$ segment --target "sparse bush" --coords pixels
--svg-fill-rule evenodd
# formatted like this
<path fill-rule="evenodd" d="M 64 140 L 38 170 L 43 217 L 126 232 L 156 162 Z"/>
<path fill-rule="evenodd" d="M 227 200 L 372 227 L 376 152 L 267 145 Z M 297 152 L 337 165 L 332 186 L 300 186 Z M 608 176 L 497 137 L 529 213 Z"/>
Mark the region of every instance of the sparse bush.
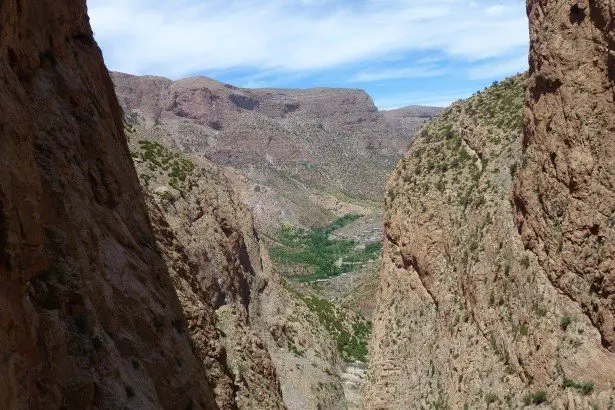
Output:
<path fill-rule="evenodd" d="M 586 396 L 591 394 L 594 390 L 595 386 L 593 382 L 576 382 L 572 380 L 568 379 L 564 379 L 563 386 L 563 388 L 574 388 L 578 390 L 581 394 L 586 395 Z"/>
<path fill-rule="evenodd" d="M 572 318 L 568 316 L 561 317 L 560 324 L 561 327 L 565 332 L 572 322 Z"/>
<path fill-rule="evenodd" d="M 491 392 L 485 396 L 485 402 L 487 403 L 488 407 L 489 405 L 498 401 L 498 396 L 495 394 Z"/>
<path fill-rule="evenodd" d="M 524 398 L 524 403 L 526 406 L 531 404 L 538 405 L 545 403 L 547 400 L 547 393 L 544 391 L 538 391 L 540 392 L 531 393 L 527 394 Z"/>

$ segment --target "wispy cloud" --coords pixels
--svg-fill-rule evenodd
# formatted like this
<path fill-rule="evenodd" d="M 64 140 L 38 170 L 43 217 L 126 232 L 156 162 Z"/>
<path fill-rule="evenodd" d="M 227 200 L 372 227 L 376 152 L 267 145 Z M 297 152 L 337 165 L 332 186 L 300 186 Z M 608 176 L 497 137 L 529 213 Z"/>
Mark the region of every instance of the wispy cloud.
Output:
<path fill-rule="evenodd" d="M 527 56 L 523 55 L 522 56 L 502 61 L 491 61 L 472 67 L 469 71 L 469 78 L 472 80 L 495 79 L 514 74 L 526 71 L 528 68 L 528 60 Z"/>
<path fill-rule="evenodd" d="M 388 57 L 395 54 L 407 56 L 415 52 L 434 51 L 448 57 L 472 62 L 523 53 L 528 41 L 524 5 L 521 0 L 503 0 L 495 3 L 491 0 L 369 0 L 361 1 L 337 0 L 179 0 L 171 2 L 163 0 L 88 0 L 93 26 L 111 69 L 140 74 L 149 73 L 176 78 L 196 73 L 237 68 L 287 72 L 324 70 Z M 399 68 L 357 74 L 356 81 L 375 81 L 380 79 L 420 77 L 429 73 L 411 68 Z"/>
<path fill-rule="evenodd" d="M 360 72 L 352 76 L 348 81 L 352 83 L 362 83 L 386 80 L 397 79 L 420 78 L 428 78 L 441 76 L 447 73 L 446 69 L 435 66 L 418 66 L 416 67 L 412 67 L 393 69 L 386 69 L 375 71 L 370 71 Z"/>

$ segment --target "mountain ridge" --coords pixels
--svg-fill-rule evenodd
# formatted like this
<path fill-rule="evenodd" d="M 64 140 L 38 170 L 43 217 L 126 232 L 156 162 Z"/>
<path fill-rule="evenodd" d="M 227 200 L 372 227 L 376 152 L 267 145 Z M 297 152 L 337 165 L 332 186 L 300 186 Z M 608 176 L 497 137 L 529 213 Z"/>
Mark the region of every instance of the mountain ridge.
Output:
<path fill-rule="evenodd" d="M 244 201 L 254 210 L 258 229 L 272 236 L 286 222 L 299 226 L 322 226 L 347 212 L 369 213 L 374 208 L 379 208 L 385 181 L 410 140 L 412 127 L 425 122 L 427 117 L 416 118 L 415 125 L 405 126 L 387 121 L 384 113 L 378 112 L 371 98 L 363 90 L 326 88 L 297 90 L 281 89 L 242 89 L 204 77 L 173 81 L 159 77 L 142 77 L 112 72 L 118 96 L 128 121 L 139 125 L 143 138 L 161 141 L 166 145 L 234 169 L 244 176 L 242 194 Z"/>

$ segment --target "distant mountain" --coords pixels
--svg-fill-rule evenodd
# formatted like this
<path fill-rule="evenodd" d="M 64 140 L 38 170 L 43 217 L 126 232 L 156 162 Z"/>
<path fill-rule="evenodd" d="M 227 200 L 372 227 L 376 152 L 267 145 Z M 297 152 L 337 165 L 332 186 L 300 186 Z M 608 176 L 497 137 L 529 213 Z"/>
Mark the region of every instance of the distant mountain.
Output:
<path fill-rule="evenodd" d="M 379 208 L 388 176 L 402 156 L 413 134 L 421 124 L 438 113 L 439 109 L 428 107 L 414 107 L 388 112 L 379 112 L 371 99 L 364 91 L 351 89 L 329 89 L 323 88 L 302 90 L 276 89 L 242 89 L 202 77 L 173 81 L 163 78 L 112 73 L 117 94 L 128 118 L 141 138 L 161 141 L 167 145 L 237 170 L 237 185 L 244 199 L 254 211 L 260 230 L 273 231 L 284 222 L 306 226 L 320 225 L 345 212 L 369 213 L 373 208 Z"/>
<path fill-rule="evenodd" d="M 443 109 L 439 107 L 421 106 L 412 105 L 412 106 L 403 107 L 398 109 L 383 111 L 382 112 L 386 120 L 412 135 L 427 121 L 439 116 Z"/>

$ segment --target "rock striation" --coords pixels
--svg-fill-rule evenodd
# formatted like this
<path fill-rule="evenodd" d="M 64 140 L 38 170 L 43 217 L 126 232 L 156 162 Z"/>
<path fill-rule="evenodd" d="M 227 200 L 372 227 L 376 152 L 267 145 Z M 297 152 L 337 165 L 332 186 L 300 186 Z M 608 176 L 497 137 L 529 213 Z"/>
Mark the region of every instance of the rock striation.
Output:
<path fill-rule="evenodd" d="M 189 337 L 187 323 L 164 262 L 158 254 L 148 215 L 124 136 L 122 113 L 89 23 L 85 1 L 41 1 L 36 3 L 8 0 L 0 7 L 0 164 L 0 340 L 0 396 L 6 408 L 216 408 L 214 397 Z"/>
<path fill-rule="evenodd" d="M 527 93 L 525 152 L 524 163 L 515 186 L 514 198 L 517 224 L 525 244 L 537 257 L 553 286 L 579 305 L 584 314 L 600 332 L 603 347 L 615 354 L 615 69 L 615 9 L 612 1 L 545 2 L 534 1 L 529 4 L 532 46 L 530 58 L 532 74 Z"/>

